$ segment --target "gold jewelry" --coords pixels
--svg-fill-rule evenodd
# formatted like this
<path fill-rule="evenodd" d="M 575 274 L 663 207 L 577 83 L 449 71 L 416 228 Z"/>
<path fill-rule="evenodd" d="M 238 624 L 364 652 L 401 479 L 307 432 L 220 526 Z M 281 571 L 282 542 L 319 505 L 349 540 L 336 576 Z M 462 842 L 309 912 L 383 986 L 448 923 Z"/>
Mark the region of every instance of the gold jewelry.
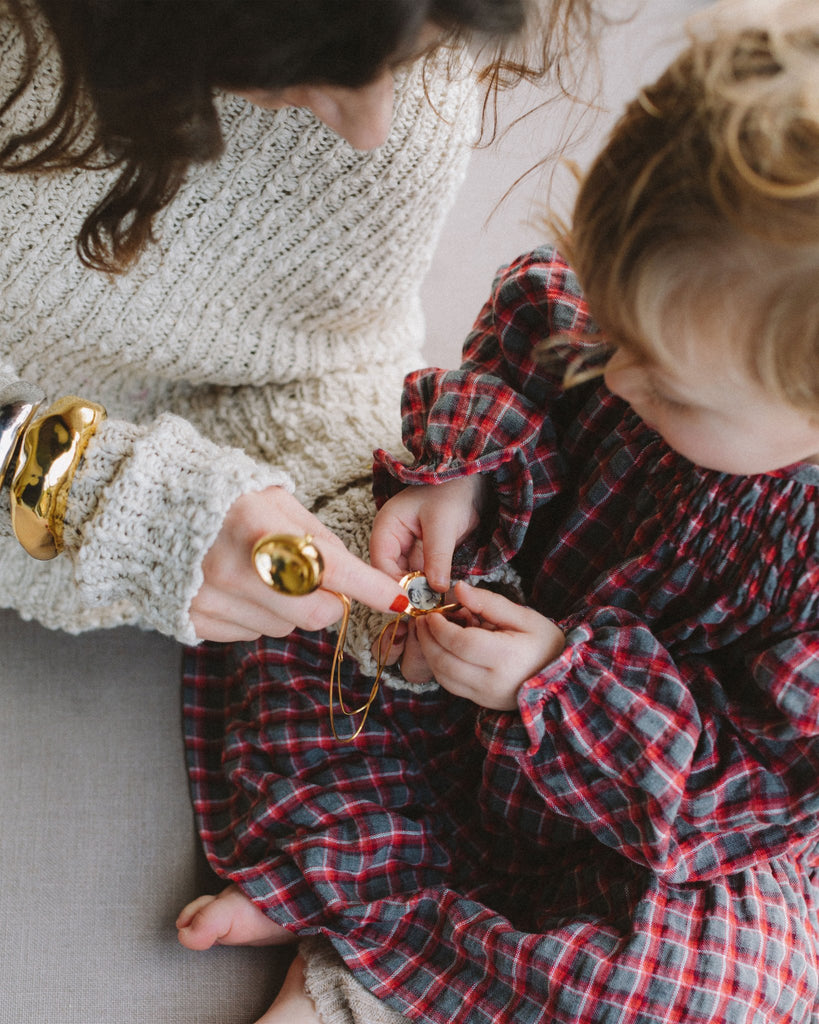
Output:
<path fill-rule="evenodd" d="M 404 616 L 418 617 L 445 612 L 458 607 L 457 603 L 444 604 L 444 595 L 432 590 L 422 571 L 413 571 L 401 578 L 399 585 L 406 591 L 410 604 L 406 611 L 399 613 L 385 624 L 379 634 L 377 642 L 377 659 L 376 674 L 366 701 L 359 708 L 349 709 L 344 705 L 341 688 L 341 665 L 351 605 L 349 598 L 342 594 L 334 592 L 344 605 L 344 612 L 335 649 L 330 681 L 330 725 L 334 738 L 340 742 L 349 743 L 356 739 L 363 729 L 370 709 L 377 695 L 387 659 L 395 641 L 397 629 Z M 339 710 L 346 718 L 361 714 L 363 716 L 351 735 L 344 737 L 339 736 L 335 726 L 335 698 L 337 693 Z M 383 649 L 384 638 L 391 628 L 387 644 Z"/>
<path fill-rule="evenodd" d="M 16 381 L 11 385 L 0 389 L 0 487 L 9 482 L 15 466 L 21 439 L 42 404 L 45 396 L 36 386 L 24 381 Z"/>
<path fill-rule="evenodd" d="M 16 538 L 27 552 L 37 559 L 46 560 L 53 558 L 62 551 L 64 522 L 68 496 L 74 475 L 90 440 L 106 413 L 102 406 L 73 396 L 67 396 L 58 400 L 28 426 L 24 432 L 11 484 L 11 521 Z"/>
<path fill-rule="evenodd" d="M 444 604 L 444 595 L 432 589 L 426 577 L 422 571 L 418 570 L 406 574 L 399 581 L 399 585 L 406 591 L 410 604 L 405 613 L 412 617 L 418 617 L 434 612 L 442 612 L 456 608 L 458 604 Z"/>
<path fill-rule="evenodd" d="M 366 701 L 358 708 L 349 708 L 344 703 L 341 684 L 341 666 L 351 610 L 350 597 L 335 591 L 329 591 L 342 602 L 343 612 L 331 667 L 329 713 L 331 732 L 338 742 L 351 743 L 363 730 L 370 709 L 377 695 L 387 658 L 394 642 L 397 629 L 404 615 L 419 616 L 453 609 L 457 604 L 443 604 L 444 596 L 432 590 L 422 572 L 410 572 L 399 581 L 410 602 L 409 607 L 386 623 L 379 634 L 377 645 L 378 653 L 376 674 Z M 310 535 L 270 534 L 259 539 L 252 549 L 252 559 L 255 570 L 264 583 L 276 592 L 289 596 L 306 596 L 320 587 L 324 569 L 323 558 Z M 349 736 L 340 737 L 336 728 L 336 700 L 341 714 L 348 718 L 361 714 L 361 719 Z M 383 642 L 390 627 L 389 639 L 384 651 Z"/>
<path fill-rule="evenodd" d="M 396 632 L 404 613 L 399 613 L 395 618 L 388 621 L 380 632 L 377 643 L 378 655 L 376 675 L 365 703 L 358 708 L 350 709 L 345 706 L 342 695 L 341 684 L 341 664 L 343 660 L 343 651 L 351 607 L 350 599 L 345 595 L 335 592 L 335 596 L 341 600 L 344 607 L 343 617 L 335 649 L 333 662 L 331 668 L 329 717 L 332 734 L 338 742 L 349 743 L 356 739 L 363 729 L 370 709 L 377 695 L 387 656 L 393 645 Z M 362 718 L 350 736 L 339 737 L 335 724 L 335 693 L 337 693 L 340 712 L 347 718 L 360 714 Z M 382 655 L 382 645 L 385 634 L 391 625 L 392 631 L 386 650 Z"/>
<path fill-rule="evenodd" d="M 303 596 L 311 593 L 320 586 L 324 568 L 324 560 L 310 535 L 264 535 L 255 545 L 252 552 L 252 559 L 255 570 L 264 583 L 276 592 L 290 596 Z"/>

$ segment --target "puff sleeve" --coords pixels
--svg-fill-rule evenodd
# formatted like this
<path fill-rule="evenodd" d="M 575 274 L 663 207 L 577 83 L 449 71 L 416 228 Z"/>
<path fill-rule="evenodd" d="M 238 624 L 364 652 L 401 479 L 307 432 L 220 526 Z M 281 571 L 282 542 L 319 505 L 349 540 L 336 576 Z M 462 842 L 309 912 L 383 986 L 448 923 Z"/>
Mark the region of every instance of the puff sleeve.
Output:
<path fill-rule="evenodd" d="M 482 714 L 482 739 L 492 757 L 514 757 L 548 810 L 592 833 L 602 843 L 674 883 L 690 883 L 739 870 L 761 857 L 774 857 L 819 837 L 819 634 L 816 630 L 816 599 L 806 614 L 794 620 L 792 633 L 769 638 L 764 648 L 739 658 L 675 657 L 646 624 L 622 608 L 599 608 L 576 624 L 565 623 L 568 643 L 562 656 L 520 688 L 519 715 Z M 762 701 L 737 701 L 737 687 L 742 694 L 762 693 Z M 814 628 L 808 628 L 807 615 L 813 615 Z"/>
<path fill-rule="evenodd" d="M 429 369 L 414 372 L 406 378 L 402 404 L 402 439 L 413 460 L 408 464 L 380 449 L 375 452 L 375 497 L 379 505 L 403 486 L 440 483 L 476 472 L 490 477 L 494 505 L 486 512 L 493 525 L 466 542 L 456 555 L 455 568 L 469 566 L 474 574 L 489 573 L 514 556 L 520 548 L 534 509 L 563 491 L 566 475 L 560 437 L 577 411 L 577 397 L 563 388 L 564 359 L 550 366 L 535 354 L 537 344 L 566 335 L 582 348 L 582 339 L 596 334 L 573 272 L 550 246 L 519 259 L 498 273 L 490 296 L 464 346 L 462 366 L 457 370 Z"/>

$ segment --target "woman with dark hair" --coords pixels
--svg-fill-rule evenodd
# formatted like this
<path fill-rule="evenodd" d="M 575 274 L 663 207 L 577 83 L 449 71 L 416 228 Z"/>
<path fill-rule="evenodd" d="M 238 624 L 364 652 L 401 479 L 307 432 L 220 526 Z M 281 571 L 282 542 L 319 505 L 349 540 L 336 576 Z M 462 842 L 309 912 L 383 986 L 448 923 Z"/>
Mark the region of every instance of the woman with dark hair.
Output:
<path fill-rule="evenodd" d="M 340 618 L 335 589 L 385 612 L 399 594 L 398 585 L 360 562 L 368 534 L 359 507 L 369 503 L 369 449 L 393 437 L 391 403 L 406 370 L 419 364 L 423 329 L 418 292 L 442 222 L 464 172 L 480 99 L 462 44 L 510 39 L 526 22 L 526 0 L 192 0 L 3 0 L 0 18 L 0 222 L 8 229 L 0 263 L 0 396 L 5 435 L 0 479 L 11 485 L 11 513 L 0 507 L 0 601 L 28 617 L 71 632 L 124 622 L 141 623 L 187 642 L 285 635 L 295 626 L 318 629 Z M 91 401 L 90 424 L 78 432 L 67 472 L 45 473 L 45 496 L 27 483 L 32 467 L 10 457 L 39 399 L 69 394 Z M 261 584 L 248 555 L 258 535 L 270 532 L 321 536 L 326 587 L 296 603 Z M 538 56 L 518 64 L 512 74 L 546 74 L 592 0 L 555 0 L 530 14 Z M 484 76 L 489 89 L 512 67 L 509 60 L 486 58 Z M 65 555 L 45 567 L 34 561 L 60 551 Z"/>
<path fill-rule="evenodd" d="M 259 639 L 326 629 L 338 621 L 347 594 L 361 614 L 352 616 L 348 647 L 372 671 L 373 619 L 407 606 L 400 584 L 365 563 L 372 512 L 370 454 L 374 446 L 401 450 L 394 412 L 404 373 L 422 364 L 423 322 L 418 291 L 465 168 L 482 103 L 498 86 L 520 77 L 548 76 L 576 38 L 588 39 L 593 0 L 0 0 L 0 605 L 69 633 L 131 622 L 210 649 L 213 673 L 230 672 L 230 651 Z M 312 538 L 323 559 L 322 588 L 296 599 L 263 582 L 250 553 L 269 534 Z M 288 641 L 259 640 L 259 646 L 286 651 Z"/>

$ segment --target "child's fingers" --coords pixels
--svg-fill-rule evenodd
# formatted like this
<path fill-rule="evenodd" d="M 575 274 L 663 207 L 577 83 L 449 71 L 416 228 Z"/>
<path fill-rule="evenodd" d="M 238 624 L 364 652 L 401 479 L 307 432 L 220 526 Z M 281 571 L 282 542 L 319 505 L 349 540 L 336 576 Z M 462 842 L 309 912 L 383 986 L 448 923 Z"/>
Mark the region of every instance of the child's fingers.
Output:
<path fill-rule="evenodd" d="M 465 697 L 473 683 L 478 666 L 464 656 L 463 651 L 439 642 L 440 616 L 430 616 L 418 621 L 417 638 L 419 648 L 434 677 L 440 682 L 445 681 L 447 690 Z M 442 632 L 449 633 L 447 628 Z"/>
<path fill-rule="evenodd" d="M 520 632 L 525 632 L 543 618 L 539 612 L 514 602 L 502 595 L 481 587 L 473 587 L 462 581 L 454 586 L 454 599 L 465 608 L 485 622 L 490 623 L 497 628 Z"/>
<path fill-rule="evenodd" d="M 409 682 L 420 684 L 428 682 L 433 678 L 433 671 L 428 663 L 419 641 L 416 628 L 409 631 L 400 661 L 400 671 L 404 678 Z"/>
<path fill-rule="evenodd" d="M 370 561 L 373 566 L 390 575 L 397 578 L 407 571 L 409 555 L 417 540 L 416 535 L 399 520 L 380 520 L 376 517 L 370 539 Z"/>
<path fill-rule="evenodd" d="M 483 707 L 498 710 L 514 710 L 517 706 L 517 694 L 521 684 L 550 660 L 550 655 L 534 645 L 532 636 L 507 630 L 488 629 L 484 626 L 462 628 L 437 616 L 427 616 L 418 626 L 419 641 L 435 678 L 452 694 L 466 698 Z"/>
<path fill-rule="evenodd" d="M 462 627 L 479 626 L 482 624 L 480 618 L 462 606 L 458 606 L 456 609 L 448 610 L 445 614 L 447 620 L 453 622 Z"/>
<path fill-rule="evenodd" d="M 493 632 L 478 626 L 464 626 L 441 615 L 433 614 L 419 619 L 416 626 L 419 642 L 426 658 L 433 667 L 433 672 L 439 670 L 441 656 L 446 655 L 472 669 L 483 666 L 492 659 L 494 652 Z"/>
<path fill-rule="evenodd" d="M 425 525 L 423 540 L 423 571 L 432 588 L 440 593 L 445 593 L 450 585 L 452 562 L 453 555 L 458 542 L 458 530 L 444 517 L 431 518 Z"/>
<path fill-rule="evenodd" d="M 372 656 L 379 662 L 388 666 L 394 665 L 401 658 L 407 637 L 408 627 L 405 622 L 401 622 L 395 627 L 390 623 L 377 641 L 372 644 L 371 649 Z"/>
<path fill-rule="evenodd" d="M 517 705 L 516 693 L 521 681 L 510 675 L 510 665 L 515 662 L 503 648 L 503 634 L 498 631 L 470 628 L 461 631 L 470 640 L 468 653 L 459 647 L 451 651 L 438 643 L 432 633 L 439 630 L 438 617 L 429 617 L 419 632 L 419 639 L 435 678 L 449 693 L 467 699 L 480 706 L 497 710 L 513 710 Z M 481 644 L 488 640 L 493 650 L 490 657 L 485 663 L 480 654 Z M 440 631 L 449 633 L 448 628 Z"/>

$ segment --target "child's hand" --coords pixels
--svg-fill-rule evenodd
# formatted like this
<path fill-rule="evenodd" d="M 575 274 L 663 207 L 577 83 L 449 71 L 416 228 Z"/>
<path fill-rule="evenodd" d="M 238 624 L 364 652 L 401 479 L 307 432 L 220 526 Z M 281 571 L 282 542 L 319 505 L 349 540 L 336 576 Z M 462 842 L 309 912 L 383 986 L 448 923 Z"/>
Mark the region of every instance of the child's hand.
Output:
<path fill-rule="evenodd" d="M 408 487 L 388 500 L 375 516 L 370 542 L 371 566 L 399 579 L 409 571 L 422 570 L 435 591 L 444 593 L 449 589 L 452 558 L 456 546 L 478 525 L 484 490 L 482 476 L 472 475 L 436 485 L 420 485 Z M 431 677 L 416 639 L 414 621 L 400 625 L 385 663 L 389 665 L 400 661 L 402 673 L 407 680 L 416 683 L 428 681 Z M 372 655 L 378 659 L 379 653 L 374 644 Z"/>
<path fill-rule="evenodd" d="M 460 582 L 455 586 L 454 597 L 462 606 L 460 621 L 445 618 L 442 614 L 431 614 L 415 620 L 418 644 L 431 673 L 441 686 L 453 694 L 467 698 L 482 707 L 498 711 L 513 710 L 517 707 L 517 693 L 522 684 L 557 658 L 565 647 L 565 635 L 551 620 L 530 608 L 518 605 L 499 594 Z"/>
<path fill-rule="evenodd" d="M 410 570 L 421 569 L 434 589 L 442 593 L 449 589 L 452 558 L 455 548 L 478 524 L 483 498 L 483 478 L 477 474 L 434 485 L 421 485 L 408 487 L 388 500 L 375 516 L 370 543 L 371 565 L 397 579 Z"/>

